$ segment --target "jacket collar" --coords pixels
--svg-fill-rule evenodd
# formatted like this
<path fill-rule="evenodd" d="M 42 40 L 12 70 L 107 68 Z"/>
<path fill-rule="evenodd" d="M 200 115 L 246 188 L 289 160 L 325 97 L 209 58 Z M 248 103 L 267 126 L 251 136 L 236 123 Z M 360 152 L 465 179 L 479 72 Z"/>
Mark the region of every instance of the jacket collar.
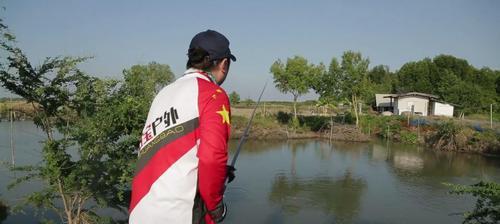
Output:
<path fill-rule="evenodd" d="M 202 70 L 193 68 L 189 68 L 184 72 L 184 76 L 193 74 L 194 75 L 216 84 L 214 76 L 210 73 Z"/>

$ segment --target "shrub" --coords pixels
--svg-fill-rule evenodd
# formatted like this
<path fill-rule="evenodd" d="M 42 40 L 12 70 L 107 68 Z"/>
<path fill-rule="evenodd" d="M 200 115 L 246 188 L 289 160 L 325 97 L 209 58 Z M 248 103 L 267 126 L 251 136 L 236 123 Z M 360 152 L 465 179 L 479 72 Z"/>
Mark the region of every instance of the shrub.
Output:
<path fill-rule="evenodd" d="M 288 124 L 293 116 L 291 113 L 287 113 L 282 111 L 279 111 L 276 115 L 277 120 L 282 124 Z"/>
<path fill-rule="evenodd" d="M 469 146 L 470 150 L 478 151 L 483 152 L 495 154 L 500 154 L 500 134 L 495 132 L 491 130 L 485 130 L 481 132 L 474 132 L 472 136 L 470 137 L 469 142 Z"/>
<path fill-rule="evenodd" d="M 236 129 L 240 129 L 245 128 L 248 122 L 248 118 L 241 116 L 232 115 L 231 118 L 231 124 L 232 128 Z"/>
<path fill-rule="evenodd" d="M 440 123 L 436 124 L 436 131 L 428 136 L 427 140 L 428 144 L 434 148 L 442 150 L 462 150 L 467 148 L 467 137 L 465 133 L 465 127 L 454 122 L 450 120 L 451 121 L 447 121 Z"/>
<path fill-rule="evenodd" d="M 464 213 L 464 219 L 463 223 L 483 223 L 494 224 L 499 222 L 500 218 L 500 184 L 495 183 L 491 182 L 482 182 L 468 186 L 460 185 L 444 184 L 453 188 L 450 192 L 452 194 L 461 195 L 466 194 L 470 194 L 477 198 L 475 208 L 471 211 Z"/>
<path fill-rule="evenodd" d="M 316 116 L 299 116 L 300 125 L 304 126 L 309 127 L 311 131 L 315 131 L 316 132 L 321 130 L 322 128 L 329 127 L 328 125 L 330 121 L 330 117 Z"/>
<path fill-rule="evenodd" d="M 404 143 L 411 144 L 416 144 L 418 141 L 418 137 L 416 133 L 409 131 L 404 130 L 400 132 L 400 141 Z"/>

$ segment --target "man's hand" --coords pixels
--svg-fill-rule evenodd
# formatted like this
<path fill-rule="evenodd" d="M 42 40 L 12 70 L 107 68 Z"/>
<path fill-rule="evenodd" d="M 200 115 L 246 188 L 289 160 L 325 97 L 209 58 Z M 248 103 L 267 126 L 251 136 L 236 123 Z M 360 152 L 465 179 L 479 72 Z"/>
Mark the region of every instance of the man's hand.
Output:
<path fill-rule="evenodd" d="M 227 173 L 228 183 L 232 182 L 234 180 L 235 176 L 234 171 L 236 171 L 236 170 L 233 166 L 227 165 Z"/>
<path fill-rule="evenodd" d="M 222 200 L 217 207 L 213 210 L 208 212 L 214 222 L 219 223 L 223 221 L 224 220 L 227 213 L 227 208 L 224 202 Z"/>

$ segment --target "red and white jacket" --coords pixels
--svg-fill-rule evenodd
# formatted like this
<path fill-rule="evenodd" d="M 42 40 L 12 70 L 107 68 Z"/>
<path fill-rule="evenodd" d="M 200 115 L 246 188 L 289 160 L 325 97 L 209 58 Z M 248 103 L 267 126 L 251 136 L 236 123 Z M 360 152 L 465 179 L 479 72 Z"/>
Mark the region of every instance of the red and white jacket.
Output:
<path fill-rule="evenodd" d="M 193 207 L 197 191 L 208 210 L 214 210 L 218 204 L 222 201 L 224 184 L 227 173 L 226 167 L 228 155 L 227 146 L 230 130 L 230 106 L 227 94 L 203 71 L 192 69 L 188 69 L 183 76 L 161 90 L 153 100 L 142 135 L 136 171 L 132 184 L 132 197 L 129 210 L 129 223 L 138 223 L 142 224 L 153 223 L 193 223 Z M 208 223 L 214 223 L 207 214 L 204 219 Z"/>

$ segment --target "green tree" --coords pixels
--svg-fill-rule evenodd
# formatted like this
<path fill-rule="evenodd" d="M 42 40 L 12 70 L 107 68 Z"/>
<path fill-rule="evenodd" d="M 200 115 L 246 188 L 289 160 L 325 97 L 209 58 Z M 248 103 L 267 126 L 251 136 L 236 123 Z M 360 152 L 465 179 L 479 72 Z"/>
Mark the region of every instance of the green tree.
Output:
<path fill-rule="evenodd" d="M 347 51 L 342 54 L 342 60 L 340 63 L 336 58 L 332 58 L 327 72 L 320 73 L 313 78 L 312 87 L 320 97 L 320 103 L 329 105 L 333 105 L 337 102 L 350 102 L 352 112 L 355 116 L 356 120 L 356 126 L 359 126 L 359 104 L 373 97 L 374 91 L 374 86 L 370 78 L 368 71 L 369 60 L 362 57 L 361 53 L 357 52 Z M 381 82 L 385 78 L 381 77 L 374 73 L 372 73 L 373 78 Z"/>
<path fill-rule="evenodd" d="M 499 101 L 496 83 L 497 78 L 500 72 L 487 68 L 476 69 L 465 60 L 449 55 L 439 55 L 431 59 L 426 58 L 416 62 L 409 62 L 403 65 L 397 73 L 397 78 L 396 92 L 408 92 L 415 91 L 437 95 L 442 100 L 456 105 L 456 111 L 461 111 L 467 113 L 473 113 L 487 111 L 489 105 Z"/>
<path fill-rule="evenodd" d="M 363 100 L 373 95 L 373 91 L 371 89 L 371 85 L 368 76 L 368 70 L 369 60 L 362 57 L 361 53 L 357 52 L 348 51 L 343 54 L 342 58 L 341 69 L 341 76 L 339 81 L 339 85 L 341 90 L 342 96 L 350 100 L 351 106 L 356 119 L 356 126 L 359 126 L 359 104 L 363 102 Z"/>
<path fill-rule="evenodd" d="M 398 82 L 399 84 L 396 88 L 396 92 L 402 93 L 409 92 L 419 92 L 433 94 L 433 78 L 436 77 L 437 71 L 437 67 L 433 64 L 431 59 L 426 58 L 426 59 L 416 62 L 409 62 L 403 65 L 398 72 Z"/>
<path fill-rule="evenodd" d="M 45 184 L 40 190 L 26 195 L 25 202 L 44 209 L 51 209 L 61 216 L 61 223 L 94 223 L 111 221 L 111 217 L 99 217 L 96 212 L 101 208 L 114 208 L 126 214 L 129 201 L 129 186 L 137 156 L 136 152 L 147 110 L 157 88 L 169 82 L 170 75 L 168 67 L 152 63 L 145 67 L 136 66 L 124 72 L 125 82 L 113 80 L 103 80 L 86 75 L 76 67 L 79 63 L 88 59 L 64 57 L 47 58 L 40 66 L 33 67 L 21 49 L 14 46 L 13 35 L 5 35 L 6 27 L 2 23 L 1 53 L 8 56 L 0 60 L 0 84 L 13 93 L 22 97 L 33 106 L 35 113 L 33 122 L 44 131 L 47 137 L 43 144 L 42 154 L 43 163 L 31 166 L 15 167 L 14 170 L 25 171 L 27 175 L 16 180 L 10 188 L 34 178 L 39 179 Z M 63 136 L 55 135 L 56 131 Z"/>
<path fill-rule="evenodd" d="M 395 83 L 394 79 L 395 75 L 389 71 L 389 67 L 385 65 L 378 65 L 374 67 L 368 72 L 368 74 L 369 80 L 372 85 L 372 89 L 374 93 L 390 93 L 394 92 L 393 90 Z M 373 104 L 375 100 L 375 96 L 373 93 L 372 95 L 368 97 L 367 102 L 368 103 Z"/>
<path fill-rule="evenodd" d="M 291 93 L 293 96 L 293 100 L 294 118 L 297 119 L 297 110 L 296 105 L 298 97 L 304 94 L 308 93 L 311 85 L 312 78 L 316 73 L 320 73 L 325 69 L 320 66 L 316 66 L 308 63 L 307 59 L 300 56 L 295 56 L 292 58 L 288 58 L 286 64 L 283 63 L 279 60 L 275 61 L 271 66 L 270 71 L 273 75 L 276 88 L 284 93 Z"/>
<path fill-rule="evenodd" d="M 499 102 L 500 102 L 500 72 L 497 72 L 496 88 L 496 91 Z"/>
<path fill-rule="evenodd" d="M 162 87 L 171 82 L 175 78 L 169 66 L 165 64 L 160 64 L 156 62 L 151 62 L 146 65 L 135 65 L 128 69 L 123 70 L 123 73 L 126 85 L 127 85 L 128 93 L 138 97 L 144 97 L 148 99 L 152 99 L 158 92 Z"/>
<path fill-rule="evenodd" d="M 239 103 L 240 102 L 240 98 L 239 94 L 234 91 L 230 93 L 229 96 L 230 101 L 231 105 L 235 105 Z"/>
<path fill-rule="evenodd" d="M 311 87 L 319 96 L 319 105 L 325 105 L 334 108 L 341 99 L 341 90 L 338 81 L 341 76 L 341 70 L 339 62 L 336 58 L 332 58 L 327 72 L 319 72 L 314 75 L 311 83 Z"/>

